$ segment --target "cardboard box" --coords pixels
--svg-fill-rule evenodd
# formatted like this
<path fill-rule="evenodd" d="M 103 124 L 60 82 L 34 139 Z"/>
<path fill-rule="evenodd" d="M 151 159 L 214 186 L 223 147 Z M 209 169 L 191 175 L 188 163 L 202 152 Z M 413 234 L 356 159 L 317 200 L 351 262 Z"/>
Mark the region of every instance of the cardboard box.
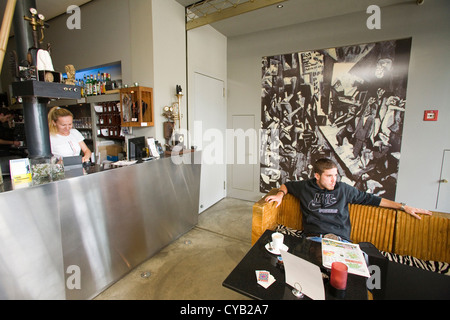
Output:
<path fill-rule="evenodd" d="M 105 146 L 107 151 L 107 155 L 112 156 L 113 156 L 117 157 L 120 152 L 123 152 L 123 150 L 122 146 L 115 144 L 113 145 L 109 145 Z"/>
<path fill-rule="evenodd" d="M 113 144 L 110 145 L 98 146 L 98 153 L 100 154 L 99 165 L 103 160 L 118 159 L 119 153 L 123 152 L 123 149 L 121 145 Z"/>

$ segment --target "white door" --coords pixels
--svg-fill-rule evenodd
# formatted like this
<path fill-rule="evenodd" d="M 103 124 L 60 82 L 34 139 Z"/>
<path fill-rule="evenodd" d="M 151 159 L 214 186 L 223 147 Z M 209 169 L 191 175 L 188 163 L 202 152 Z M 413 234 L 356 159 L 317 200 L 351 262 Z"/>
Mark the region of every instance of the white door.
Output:
<path fill-rule="evenodd" d="M 226 127 L 226 110 L 224 94 L 224 82 L 195 72 L 195 78 L 194 89 L 195 93 L 194 120 L 194 135 L 191 144 L 197 146 L 198 150 L 202 150 L 202 163 L 201 174 L 200 191 L 199 214 L 224 198 L 226 195 L 226 187 L 225 183 L 226 179 L 225 149 Z"/>
<path fill-rule="evenodd" d="M 450 150 L 445 150 L 444 153 L 439 189 L 437 203 L 437 211 L 450 213 Z"/>

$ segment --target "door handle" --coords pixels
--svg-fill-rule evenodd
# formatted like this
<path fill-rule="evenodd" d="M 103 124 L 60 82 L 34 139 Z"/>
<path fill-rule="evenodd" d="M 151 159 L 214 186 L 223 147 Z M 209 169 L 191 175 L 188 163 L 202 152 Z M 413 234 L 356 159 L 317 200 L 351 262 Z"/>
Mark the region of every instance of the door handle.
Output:
<path fill-rule="evenodd" d="M 442 183 L 448 183 L 448 180 L 447 179 L 443 179 L 438 182 Z"/>

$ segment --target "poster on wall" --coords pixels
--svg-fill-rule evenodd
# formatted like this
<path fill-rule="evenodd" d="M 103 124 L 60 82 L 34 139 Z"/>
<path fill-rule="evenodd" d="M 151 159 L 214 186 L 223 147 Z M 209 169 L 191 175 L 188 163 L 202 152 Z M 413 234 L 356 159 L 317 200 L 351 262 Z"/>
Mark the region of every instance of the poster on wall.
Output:
<path fill-rule="evenodd" d="M 313 178 L 312 164 L 321 157 L 332 158 L 338 165 L 340 180 L 361 189 L 394 201 L 395 196 L 405 110 L 408 73 L 412 38 L 353 45 L 341 47 L 262 57 L 262 105 L 260 166 L 260 191 L 265 193 L 289 181 Z"/>

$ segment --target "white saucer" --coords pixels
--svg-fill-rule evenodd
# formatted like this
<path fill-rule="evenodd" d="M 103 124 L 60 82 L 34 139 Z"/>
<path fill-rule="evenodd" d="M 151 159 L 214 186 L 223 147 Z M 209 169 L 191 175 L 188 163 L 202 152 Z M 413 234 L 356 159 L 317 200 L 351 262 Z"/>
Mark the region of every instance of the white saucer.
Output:
<path fill-rule="evenodd" d="M 273 250 L 269 249 L 272 247 L 270 247 L 271 243 L 267 243 L 265 246 L 266 250 L 273 254 L 278 255 L 280 255 L 281 254 L 280 249 L 283 251 L 288 251 L 289 248 L 284 244 L 282 244 L 281 248 L 277 250 Z M 273 248 L 273 245 L 272 246 Z"/>

